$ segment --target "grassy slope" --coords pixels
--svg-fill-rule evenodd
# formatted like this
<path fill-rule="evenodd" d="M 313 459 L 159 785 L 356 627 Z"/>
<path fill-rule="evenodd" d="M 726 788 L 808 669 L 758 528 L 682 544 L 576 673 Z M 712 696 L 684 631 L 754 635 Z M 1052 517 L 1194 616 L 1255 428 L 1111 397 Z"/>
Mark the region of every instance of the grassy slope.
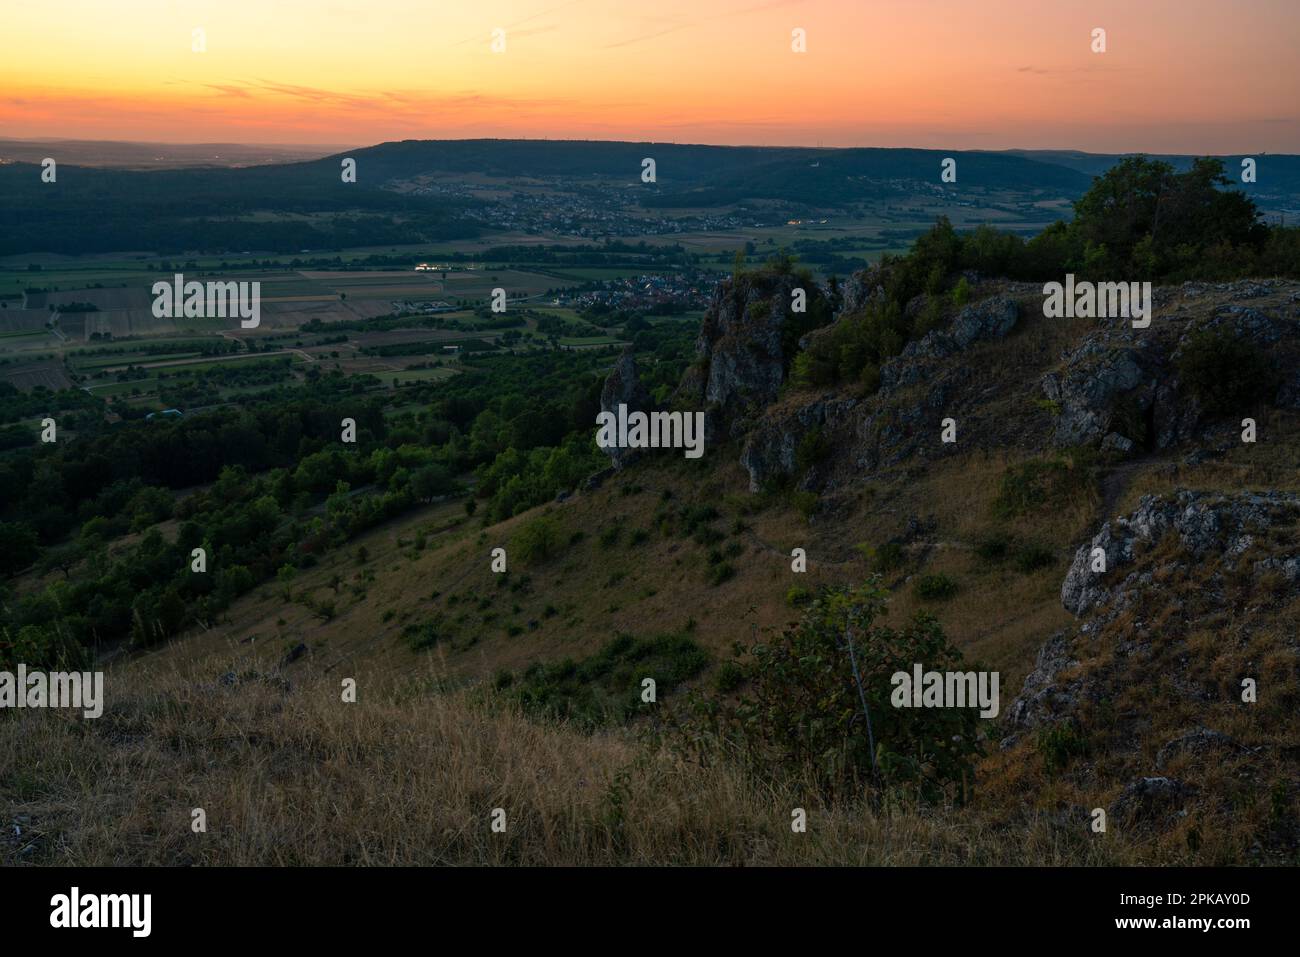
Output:
<path fill-rule="evenodd" d="M 941 572 L 958 580 L 959 597 L 930 607 L 967 656 L 1001 672 L 1004 713 L 1045 638 L 1072 622 L 1058 601 L 1068 557 L 1103 516 L 1130 511 L 1141 493 L 1179 488 L 1297 488 L 1298 417 L 1271 412 L 1260 424 L 1268 440 L 1189 469 L 1180 454 L 1145 459 L 1111 479 L 1017 519 L 999 520 L 992 509 L 1005 469 L 1032 456 L 1050 423 L 1022 389 L 1077 331 L 1032 324 L 975 357 L 983 374 L 1015 383 L 975 412 L 1017 439 L 994 451 L 979 446 L 896 473 L 865 477 L 809 523 L 783 500 L 749 494 L 736 449 L 720 449 L 700 463 L 660 457 L 598 488 L 485 529 L 457 503 L 437 505 L 369 533 L 296 577 L 291 592 L 336 605 L 327 621 L 268 584 L 236 604 L 221 624 L 109 669 L 110 709 L 103 720 L 84 724 L 54 713 L 18 712 L 12 734 L 0 735 L 0 779 L 34 841 L 0 843 L 0 860 L 247 863 L 514 862 L 1080 863 L 1241 861 L 1270 799 L 1214 776 L 1247 773 L 1231 764 L 1207 772 L 1207 791 L 1236 793 L 1232 826 L 1202 829 L 1194 851 L 1182 830 L 1163 837 L 1117 833 L 1092 841 L 1079 821 L 1060 822 L 1061 809 L 1102 805 L 1195 715 L 1157 710 L 1141 741 L 1103 756 L 1087 773 L 1051 775 L 1030 740 L 984 759 L 974 806 L 965 810 L 823 806 L 798 784 L 752 786 L 733 769 L 685 767 L 637 739 L 640 727 L 583 736 L 572 729 L 527 721 L 487 689 L 496 670 L 592 654 L 618 630 L 642 637 L 685 630 L 722 660 L 733 642 L 772 633 L 796 616 L 783 600 L 789 586 L 860 581 L 872 570 L 855 545 L 882 543 L 902 533 L 911 515 L 931 519 L 935 527 L 907 547 L 889 617 L 897 624 L 921 605 L 906 579 Z M 1252 610 L 1253 636 L 1240 647 L 1215 648 L 1213 629 L 1196 631 L 1189 646 L 1224 674 L 1255 656 L 1277 663 L 1278 645 L 1297 618 L 1296 604 Z M 529 566 L 515 558 L 505 587 L 489 569 L 490 552 L 542 512 L 555 517 L 564 543 L 550 559 Z M 708 548 L 656 520 L 692 503 L 714 505 L 721 550 L 735 542 L 734 577 L 716 586 L 707 582 Z M 991 530 L 1021 535 L 1050 547 L 1057 564 L 1027 574 L 979 557 L 973 547 Z M 434 620 L 441 639 L 430 650 L 412 651 L 402 629 Z M 1220 730 L 1250 741 L 1253 729 L 1243 716 L 1216 715 Z M 512 816 L 508 837 L 490 834 L 487 814 L 500 805 Z M 790 808 L 811 810 L 810 834 L 790 834 Z M 189 807 L 208 809 L 210 834 L 189 833 Z M 792 574 L 788 552 L 797 545 L 809 551 L 808 574 Z M 360 703 L 339 702 L 340 681 L 357 678 Z M 279 658 L 301 640 L 310 653 L 282 669 Z M 1121 706 L 1151 710 L 1138 687 Z M 619 527 L 618 542 L 604 546 L 601 532 Z M 244 677 L 232 688 L 218 682 L 227 671 Z"/>

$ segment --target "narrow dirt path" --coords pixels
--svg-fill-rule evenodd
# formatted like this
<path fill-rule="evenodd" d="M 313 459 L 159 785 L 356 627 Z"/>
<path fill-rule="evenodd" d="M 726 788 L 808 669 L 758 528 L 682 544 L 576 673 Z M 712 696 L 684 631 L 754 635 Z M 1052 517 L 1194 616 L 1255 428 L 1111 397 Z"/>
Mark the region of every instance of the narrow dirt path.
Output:
<path fill-rule="evenodd" d="M 1097 527 L 1114 517 L 1114 509 L 1120 499 L 1128 489 L 1136 473 L 1152 462 L 1152 456 L 1143 456 L 1142 458 L 1125 461 L 1109 470 L 1101 479 Z"/>

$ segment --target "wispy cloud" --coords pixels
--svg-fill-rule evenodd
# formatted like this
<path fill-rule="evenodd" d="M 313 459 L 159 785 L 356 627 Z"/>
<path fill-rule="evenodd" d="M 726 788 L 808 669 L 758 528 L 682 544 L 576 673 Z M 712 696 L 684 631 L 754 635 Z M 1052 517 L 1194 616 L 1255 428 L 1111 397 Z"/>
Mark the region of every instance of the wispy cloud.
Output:
<path fill-rule="evenodd" d="M 589 0 L 570 0 L 568 2 L 546 8 L 514 22 L 502 25 L 507 34 L 507 38 L 514 37 L 535 35 L 554 31 L 560 28 L 554 24 L 528 30 L 519 30 L 522 26 L 542 17 L 549 16 L 581 3 L 585 3 Z M 473 42 L 481 42 L 485 44 L 489 41 L 490 37 L 482 34 L 475 34 L 456 41 L 448 46 L 454 47 L 461 46 Z"/>
<path fill-rule="evenodd" d="M 677 23 L 661 30 L 624 39 L 605 45 L 605 49 L 620 48 L 649 41 L 659 37 L 720 19 L 728 19 L 802 4 L 805 0 L 769 0 L 763 3 L 692 19 Z"/>

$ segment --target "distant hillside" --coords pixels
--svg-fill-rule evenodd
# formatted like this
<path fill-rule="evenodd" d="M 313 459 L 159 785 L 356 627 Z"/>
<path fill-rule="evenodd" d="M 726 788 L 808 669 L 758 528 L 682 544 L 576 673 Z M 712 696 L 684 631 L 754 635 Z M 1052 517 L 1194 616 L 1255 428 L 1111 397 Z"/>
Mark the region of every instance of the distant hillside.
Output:
<path fill-rule="evenodd" d="M 798 156 L 754 157 L 758 162 L 746 169 L 713 175 L 696 189 L 673 191 L 645 204 L 664 206 L 718 205 L 750 199 L 768 199 L 800 202 L 815 206 L 842 206 L 940 184 L 941 163 L 950 157 L 957 161 L 958 183 L 946 186 L 951 190 L 978 188 L 1048 198 L 1075 198 L 1087 190 L 1092 178 L 1072 169 L 1015 156 L 976 152 L 906 149 L 803 150 Z"/>
<path fill-rule="evenodd" d="M 1219 155 L 1236 187 L 1249 195 L 1266 212 L 1285 210 L 1300 210 L 1300 156 L 1281 154 L 1260 154 Z M 1010 150 L 1005 153 L 1074 170 L 1091 177 L 1101 175 L 1127 154 L 1095 154 L 1076 151 Z M 1175 154 L 1148 154 L 1150 158 L 1167 162 L 1180 172 L 1189 169 L 1195 156 Z M 1256 180 L 1253 184 L 1240 182 L 1242 161 L 1247 155 L 1256 160 Z"/>
<path fill-rule="evenodd" d="M 6 199 L 0 210 L 0 255 L 39 252 L 75 254 L 135 250 L 158 252 L 268 250 L 279 252 L 373 244 L 422 242 L 477 234 L 475 225 L 459 220 L 464 204 L 448 199 L 403 196 L 380 188 L 375 178 L 361 176 L 356 184 L 343 184 L 337 160 L 331 166 L 316 162 L 229 169 L 213 168 L 140 171 L 84 167 L 59 163 L 56 183 L 43 183 L 39 164 L 15 163 L 0 166 L 0 192 Z M 256 213 L 275 215 L 248 219 Z"/>
<path fill-rule="evenodd" d="M 478 235 L 482 225 L 465 214 L 486 200 L 398 192 L 391 187 L 429 177 L 491 176 L 507 180 L 548 180 L 563 191 L 620 182 L 640 186 L 643 158 L 655 159 L 656 182 L 627 201 L 663 211 L 755 203 L 810 210 L 861 210 L 874 204 L 937 197 L 968 205 L 972 194 L 1042 212 L 1037 203 L 1074 200 L 1121 157 L 1069 152 L 766 148 L 622 142 L 521 140 L 408 140 L 375 145 L 313 160 L 236 168 L 108 169 L 77 165 L 78 158 L 95 153 L 88 144 L 70 144 L 64 152 L 47 143 L 59 163 L 57 183 L 42 183 L 39 166 L 27 161 L 0 163 L 0 255 L 31 252 L 86 253 L 139 250 L 158 253 L 320 249 L 429 242 Z M 1259 156 L 1259 183 L 1242 186 L 1266 212 L 1300 209 L 1300 156 Z M 357 160 L 357 183 L 341 183 L 340 164 L 345 155 Z M 941 162 L 951 156 L 957 163 L 957 183 L 940 182 Z M 0 154 L 36 158 L 31 152 L 0 141 Z M 128 144 L 139 161 L 154 146 Z M 1170 157 L 1177 169 L 1190 166 L 1191 157 Z M 200 153 L 226 147 L 167 148 Z M 136 166 L 119 155 L 104 162 Z M 1237 176 L 1239 162 L 1228 162 L 1229 176 Z"/>
<path fill-rule="evenodd" d="M 308 161 L 333 152 L 336 148 L 283 145 L 220 143 L 187 144 L 59 139 L 0 139 L 0 163 L 11 162 L 39 163 L 48 156 L 70 164 L 104 168 L 155 169 L 194 167 L 239 167 Z"/>

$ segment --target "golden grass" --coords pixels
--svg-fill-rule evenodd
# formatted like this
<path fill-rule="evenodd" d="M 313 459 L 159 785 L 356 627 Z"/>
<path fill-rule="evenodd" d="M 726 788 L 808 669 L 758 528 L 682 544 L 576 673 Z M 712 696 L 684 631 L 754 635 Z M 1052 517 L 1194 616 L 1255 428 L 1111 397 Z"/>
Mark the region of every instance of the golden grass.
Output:
<path fill-rule="evenodd" d="M 973 446 L 894 473 L 855 477 L 807 521 L 785 502 L 750 494 L 736 449 L 716 450 L 707 466 L 673 458 L 652 460 L 600 488 L 484 528 L 451 502 L 372 530 L 296 576 L 287 603 L 277 582 L 255 588 L 210 628 L 111 667 L 108 711 L 97 722 L 30 710 L 0 716 L 0 795 L 25 837 L 0 840 L 0 861 L 78 864 L 1100 864 L 1251 863 L 1284 858 L 1295 804 L 1295 735 L 1289 729 L 1297 700 L 1296 601 L 1284 604 L 1277 581 L 1229 583 L 1252 600 L 1234 609 L 1203 604 L 1213 563 L 1187 582 L 1157 564 L 1175 557 L 1151 550 L 1160 601 L 1126 613 L 1079 651 L 1079 673 L 1104 683 L 1112 697 L 1084 705 L 1081 714 L 1093 751 L 1052 774 L 1032 733 L 979 763 L 973 804 L 960 809 L 853 801 L 829 808 L 798 782 L 755 781 L 724 761 L 707 768 L 684 764 L 630 729 L 586 735 L 566 726 L 536 723 L 485 690 L 493 671 L 593 653 L 618 630 L 642 636 L 685 630 L 721 659 L 735 642 L 774 634 L 797 615 L 783 600 L 789 587 L 862 582 L 872 570 L 857 545 L 878 546 L 903 534 L 912 516 L 934 525 L 908 547 L 886 623 L 898 626 L 917 610 L 932 611 L 967 657 L 1000 671 L 1004 714 L 1045 639 L 1073 622 L 1060 606 L 1059 586 L 1071 554 L 1097 529 L 1102 496 L 1096 487 L 1015 518 L 997 518 L 993 507 L 1006 470 L 1042 453 L 1052 418 L 1030 401 L 1039 372 L 1081 329 L 1028 317 L 1011 340 L 976 351 L 974 394 L 991 381 L 1021 385 L 979 409 L 979 420 L 999 430 L 997 449 Z M 1113 513 L 1128 513 L 1142 494 L 1179 488 L 1300 488 L 1300 421 L 1271 411 L 1260 417 L 1260 442 L 1194 467 L 1169 460 L 1138 463 L 1114 489 Z M 1112 802 L 1127 781 L 1165 772 L 1197 786 L 1185 819 L 1167 828 L 1090 834 L 1089 811 Z M 706 579 L 708 547 L 654 527 L 660 508 L 708 503 L 722 514 L 714 524 L 740 547 L 733 578 L 715 586 Z M 502 588 L 489 567 L 489 553 L 543 511 L 556 517 L 564 544 L 545 562 L 510 561 L 510 580 L 530 579 L 525 589 Z M 979 558 L 973 546 L 992 530 L 1042 544 L 1058 556 L 1057 565 L 1026 574 Z M 1161 745 L 1203 723 L 1257 750 L 1227 757 L 1179 754 L 1159 773 L 1153 763 Z M 911 587 L 915 576 L 940 573 L 956 580 L 960 595 L 945 602 L 922 602 Z M 418 654 L 401 641 L 403 627 L 433 620 L 451 624 L 445 640 Z M 1116 654 L 1140 619 L 1158 637 L 1150 660 Z M 1234 701 L 1242 673 L 1259 675 L 1262 692 L 1256 711 Z M 298 641 L 310 654 L 282 671 L 277 662 Z M 807 549 L 808 573 L 791 572 L 790 549 Z M 335 614 L 324 620 L 299 600 L 334 602 Z M 358 703 L 340 701 L 342 679 L 358 680 Z M 791 833 L 794 807 L 808 810 L 808 833 Z M 194 806 L 208 812 L 207 834 L 189 829 Z M 603 548 L 598 535 L 609 526 L 623 529 L 618 544 Z M 489 814 L 504 807 L 508 830 L 492 834 Z M 255 676 L 228 687 L 217 680 L 227 672 Z"/>
<path fill-rule="evenodd" d="M 502 703 L 465 692 L 437 693 L 432 669 L 399 683 L 360 683 L 357 704 L 344 704 L 336 676 L 294 673 L 287 691 L 274 675 L 223 687 L 216 679 L 233 662 L 218 655 L 180 667 L 142 661 L 109 673 L 110 707 L 93 722 L 51 712 L 17 711 L 0 740 L 0 783 L 12 816 L 25 822 L 21 841 L 0 843 L 3 863 L 270 865 L 483 864 L 1103 864 L 1128 860 L 1122 840 L 1088 838 L 1081 827 L 1063 828 L 1037 813 L 919 808 L 896 805 L 877 811 L 864 801 L 828 808 L 798 785 L 753 782 L 732 767 L 692 767 L 621 732 L 584 736 L 564 727 L 533 723 Z M 799 806 L 808 812 L 808 833 L 793 833 L 790 813 Z M 498 806 L 506 811 L 506 832 L 492 833 L 490 812 Z M 191 831 L 193 808 L 205 809 L 207 833 Z"/>

